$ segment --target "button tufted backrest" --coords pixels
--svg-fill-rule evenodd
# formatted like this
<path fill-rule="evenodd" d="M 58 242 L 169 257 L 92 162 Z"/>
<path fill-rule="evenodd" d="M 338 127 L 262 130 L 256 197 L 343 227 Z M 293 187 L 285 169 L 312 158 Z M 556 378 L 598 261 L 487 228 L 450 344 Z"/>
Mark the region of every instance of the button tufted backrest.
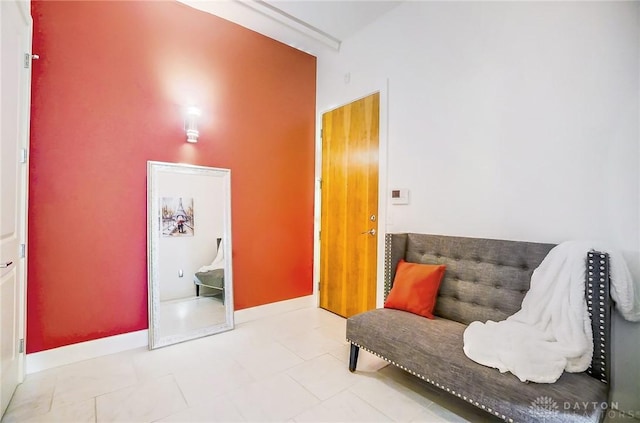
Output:
<path fill-rule="evenodd" d="M 554 245 L 527 242 L 445 236 L 409 233 L 409 234 L 388 234 L 387 251 L 385 297 L 391 287 L 398 261 L 402 258 L 409 262 L 432 264 L 445 264 L 447 268 L 439 290 L 434 314 L 452 320 L 467 324 L 473 321 L 503 320 L 520 309 L 523 298 L 529 287 L 531 275 Z"/>

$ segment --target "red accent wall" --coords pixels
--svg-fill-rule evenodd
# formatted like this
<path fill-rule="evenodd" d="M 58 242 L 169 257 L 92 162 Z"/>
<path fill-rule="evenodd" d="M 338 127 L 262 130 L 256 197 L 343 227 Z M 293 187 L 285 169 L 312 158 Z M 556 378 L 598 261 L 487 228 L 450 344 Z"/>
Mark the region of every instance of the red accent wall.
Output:
<path fill-rule="evenodd" d="M 230 168 L 232 172 L 232 222 L 235 305 L 239 309 L 312 294 L 314 155 L 316 58 L 232 23 L 176 2 L 35 1 L 31 4 L 34 21 L 33 52 L 41 57 L 33 65 L 30 167 L 27 314 L 27 353 L 32 353 L 61 346 L 147 328 L 146 211 L 146 161 L 154 160 Z M 199 143 L 185 144 L 182 112 L 187 105 L 198 105 L 202 111 Z"/>

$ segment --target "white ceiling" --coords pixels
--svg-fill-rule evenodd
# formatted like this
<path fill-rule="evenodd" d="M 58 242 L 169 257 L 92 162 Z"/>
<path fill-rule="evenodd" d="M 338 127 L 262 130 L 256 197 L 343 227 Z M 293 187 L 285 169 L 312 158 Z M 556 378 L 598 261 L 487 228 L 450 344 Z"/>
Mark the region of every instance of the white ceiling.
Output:
<path fill-rule="evenodd" d="M 399 0 L 391 1 L 348 1 L 318 0 L 267 0 L 268 3 L 300 19 L 340 40 L 344 40 L 399 4 Z"/>
<path fill-rule="evenodd" d="M 178 0 L 193 7 L 224 18 L 316 56 L 326 50 L 338 50 L 342 41 L 346 39 L 399 4 L 403 0 L 353 0 L 345 1 L 323 0 Z"/>

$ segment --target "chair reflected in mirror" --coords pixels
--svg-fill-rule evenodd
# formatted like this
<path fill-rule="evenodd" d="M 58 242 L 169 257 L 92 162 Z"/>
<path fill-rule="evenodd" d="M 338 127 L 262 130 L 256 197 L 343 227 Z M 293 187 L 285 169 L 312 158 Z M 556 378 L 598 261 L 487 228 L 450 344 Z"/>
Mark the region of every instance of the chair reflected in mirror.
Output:
<path fill-rule="evenodd" d="M 217 252 L 216 256 L 211 264 L 200 268 L 195 274 L 193 279 L 196 289 L 196 296 L 200 297 L 200 286 L 210 289 L 210 295 L 219 298 L 224 305 L 224 250 L 220 248 L 221 238 L 217 238 Z"/>

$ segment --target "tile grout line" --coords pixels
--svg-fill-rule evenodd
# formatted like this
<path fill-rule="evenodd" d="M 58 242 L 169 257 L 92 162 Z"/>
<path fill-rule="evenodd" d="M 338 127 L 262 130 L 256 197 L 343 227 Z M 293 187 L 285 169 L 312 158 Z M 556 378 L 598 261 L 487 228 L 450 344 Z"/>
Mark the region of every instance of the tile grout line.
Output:
<path fill-rule="evenodd" d="M 178 389 L 186 406 L 187 406 L 187 409 L 192 407 L 192 406 L 187 399 L 174 374 L 175 373 L 171 373 L 169 374 L 172 378 L 174 383 Z M 167 417 L 169 416 L 164 416 Z"/>

